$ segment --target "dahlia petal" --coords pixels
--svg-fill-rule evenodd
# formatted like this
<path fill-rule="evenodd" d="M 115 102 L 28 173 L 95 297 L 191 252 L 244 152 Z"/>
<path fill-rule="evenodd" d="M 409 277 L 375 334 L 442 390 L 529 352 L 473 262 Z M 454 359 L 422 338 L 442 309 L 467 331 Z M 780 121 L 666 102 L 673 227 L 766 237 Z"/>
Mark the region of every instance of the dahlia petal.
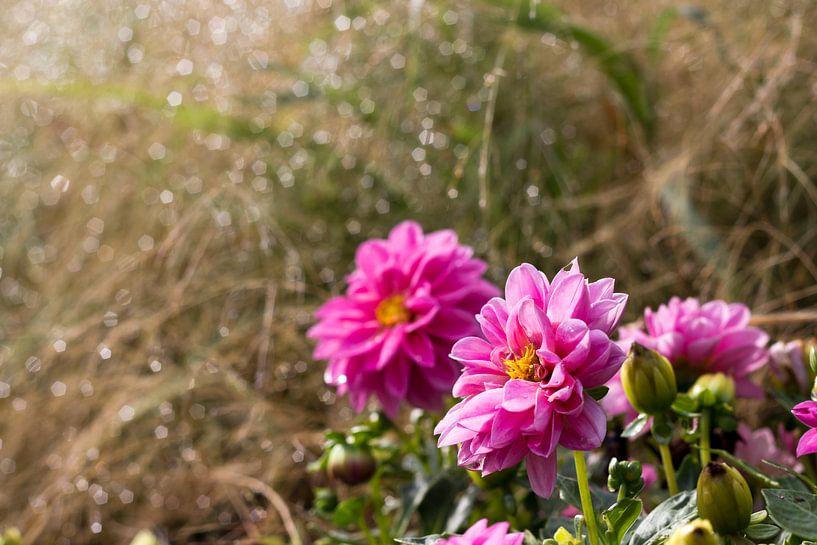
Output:
<path fill-rule="evenodd" d="M 547 498 L 551 496 L 555 487 L 557 469 L 556 456 L 547 457 L 547 458 L 529 454 L 526 458 L 526 464 L 529 481 L 534 492 L 540 497 Z"/>
<path fill-rule="evenodd" d="M 542 346 L 545 340 L 553 337 L 553 328 L 544 312 L 537 307 L 533 299 L 527 298 L 520 302 L 518 309 L 518 322 L 521 327 L 528 342 L 537 347 Z"/>
<path fill-rule="evenodd" d="M 585 393 L 584 398 L 583 410 L 578 414 L 570 417 L 569 424 L 563 428 L 560 439 L 560 443 L 563 447 L 575 450 L 592 450 L 600 446 L 606 432 L 606 417 L 598 402 Z"/>
<path fill-rule="evenodd" d="M 742 304 L 737 303 L 729 304 L 729 319 L 723 326 L 727 328 L 742 328 L 747 326 L 750 320 L 751 314 L 749 308 Z"/>
<path fill-rule="evenodd" d="M 426 333 L 414 331 L 406 334 L 404 338 L 404 348 L 407 355 L 417 364 L 422 367 L 434 367 L 436 359 L 434 346 Z"/>
<path fill-rule="evenodd" d="M 492 389 L 501 388 L 508 379 L 507 375 L 493 374 L 488 373 L 482 374 L 475 374 L 467 373 L 460 376 L 454 384 L 452 394 L 456 397 L 463 397 L 480 393 L 488 389 Z"/>
<path fill-rule="evenodd" d="M 505 327 L 508 317 L 508 313 L 506 304 L 504 300 L 497 298 L 493 298 L 485 304 L 480 312 L 476 317 L 487 340 L 493 345 L 504 344 L 506 339 L 505 332 Z"/>
<path fill-rule="evenodd" d="M 410 249 L 416 247 L 423 239 L 423 231 L 419 224 L 411 220 L 407 220 L 400 223 L 393 228 L 388 237 L 389 242 L 394 246 L 398 248 Z"/>
<path fill-rule="evenodd" d="M 512 270 L 507 279 L 505 287 L 505 298 L 509 307 L 513 307 L 525 297 L 530 297 L 538 307 L 544 307 L 548 284 L 546 277 L 537 269 L 528 263 L 524 263 Z"/>
<path fill-rule="evenodd" d="M 511 309 L 506 323 L 505 330 L 507 341 L 507 345 L 513 353 L 519 355 L 523 353 L 528 345 L 531 343 L 520 321 L 519 314 L 523 307 L 531 302 L 531 298 L 523 298 Z"/>
<path fill-rule="evenodd" d="M 486 341 L 478 337 L 466 337 L 456 342 L 453 346 L 451 352 L 451 358 L 464 363 L 475 365 L 485 365 L 490 363 L 492 346 Z"/>
<path fill-rule="evenodd" d="M 439 338 L 452 341 L 475 334 L 477 331 L 477 324 L 473 314 L 452 308 L 440 308 L 434 318 L 428 326 L 428 333 Z"/>
<path fill-rule="evenodd" d="M 380 272 L 384 266 L 391 263 L 391 258 L 388 246 L 381 240 L 371 240 L 361 244 L 356 251 L 355 261 L 358 268 L 370 280 L 377 282 Z"/>
<path fill-rule="evenodd" d="M 525 426 L 532 418 L 532 411 L 523 413 L 511 412 L 502 409 L 498 410 L 493 419 L 490 434 L 490 439 L 492 448 L 504 448 L 520 438 L 519 429 Z"/>
<path fill-rule="evenodd" d="M 792 409 L 792 414 L 802 423 L 810 427 L 817 427 L 817 402 L 808 400 L 795 405 Z"/>
<path fill-rule="evenodd" d="M 508 380 L 504 385 L 503 390 L 503 400 L 501 406 L 507 411 L 516 413 L 530 411 L 535 407 L 537 394 L 540 389 L 539 385 L 534 382 L 517 379 Z"/>
<path fill-rule="evenodd" d="M 571 274 L 562 277 L 558 283 L 556 279 L 554 279 L 549 296 L 547 308 L 547 316 L 552 323 L 560 323 L 571 318 L 580 316 L 586 309 L 588 297 L 585 277 L 580 274 Z"/>
<path fill-rule="evenodd" d="M 405 339 L 405 333 L 402 325 L 399 325 L 386 329 L 383 334 L 383 344 L 378 358 L 377 365 L 378 370 L 382 369 L 387 365 L 398 352 Z"/>
<path fill-rule="evenodd" d="M 817 452 L 817 429 L 810 429 L 801 437 L 797 447 L 796 454 L 797 457 Z"/>
<path fill-rule="evenodd" d="M 393 397 L 400 399 L 405 397 L 408 387 L 410 369 L 410 365 L 406 358 L 402 356 L 396 358 L 388 365 L 383 370 L 383 382 L 385 387 L 386 393 Z"/>

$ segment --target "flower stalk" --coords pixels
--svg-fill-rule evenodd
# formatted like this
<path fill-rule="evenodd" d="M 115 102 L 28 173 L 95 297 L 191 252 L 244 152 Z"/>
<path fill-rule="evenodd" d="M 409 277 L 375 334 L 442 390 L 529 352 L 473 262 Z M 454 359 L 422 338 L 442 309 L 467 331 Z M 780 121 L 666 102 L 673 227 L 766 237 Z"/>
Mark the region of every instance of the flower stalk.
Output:
<path fill-rule="evenodd" d="M 701 466 L 704 467 L 711 461 L 710 443 L 711 427 L 711 412 L 709 408 L 704 408 L 701 413 L 699 420 L 700 436 L 699 441 Z"/>
<path fill-rule="evenodd" d="M 667 444 L 660 443 L 658 444 L 662 462 L 666 476 L 667 484 L 670 496 L 673 496 L 679 493 L 675 471 L 670 450 Z"/>
<path fill-rule="evenodd" d="M 599 545 L 600 541 L 597 521 L 593 507 L 591 494 L 585 459 L 585 455 L 583 451 L 573 451 L 576 473 L 583 513 L 588 533 L 588 537 L 590 545 Z"/>

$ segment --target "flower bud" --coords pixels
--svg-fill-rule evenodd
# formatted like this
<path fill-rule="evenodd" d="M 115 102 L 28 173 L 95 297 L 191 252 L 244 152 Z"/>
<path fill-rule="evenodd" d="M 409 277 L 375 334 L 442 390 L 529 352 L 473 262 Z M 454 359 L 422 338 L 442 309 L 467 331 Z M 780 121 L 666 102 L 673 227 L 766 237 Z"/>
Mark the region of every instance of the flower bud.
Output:
<path fill-rule="evenodd" d="M 719 545 L 719 540 L 713 529 L 712 525 L 709 520 L 696 519 L 674 530 L 670 537 L 666 542 L 666 545 Z"/>
<path fill-rule="evenodd" d="M 155 535 L 151 531 L 147 530 L 140 530 L 136 535 L 130 543 L 130 545 L 157 545 L 157 540 Z"/>
<path fill-rule="evenodd" d="M 5 545 L 22 545 L 22 536 L 20 531 L 16 528 L 12 527 L 13 528 L 7 528 L 0 537 L 0 544 Z"/>
<path fill-rule="evenodd" d="M 640 412 L 652 415 L 663 413 L 669 409 L 674 401 L 677 393 L 675 374 L 672 365 L 664 356 L 637 343 L 633 343 L 627 358 L 622 367 L 621 380 L 626 396 L 634 408 Z"/>
<path fill-rule="evenodd" d="M 339 480 L 350 486 L 367 482 L 373 475 L 376 469 L 376 462 L 368 446 L 344 444 L 338 443 L 333 446 L 328 454 L 327 469 L 330 478 Z"/>
<path fill-rule="evenodd" d="M 703 468 L 697 483 L 697 504 L 699 516 L 710 521 L 716 532 L 725 535 L 737 534 L 743 530 L 749 525 L 753 504 L 752 494 L 744 477 L 734 468 L 723 463 L 711 462 Z"/>
<path fill-rule="evenodd" d="M 702 374 L 696 381 L 689 392 L 689 396 L 694 400 L 702 407 L 713 407 L 720 404 L 731 404 L 735 398 L 735 384 L 732 378 L 722 373 Z"/>

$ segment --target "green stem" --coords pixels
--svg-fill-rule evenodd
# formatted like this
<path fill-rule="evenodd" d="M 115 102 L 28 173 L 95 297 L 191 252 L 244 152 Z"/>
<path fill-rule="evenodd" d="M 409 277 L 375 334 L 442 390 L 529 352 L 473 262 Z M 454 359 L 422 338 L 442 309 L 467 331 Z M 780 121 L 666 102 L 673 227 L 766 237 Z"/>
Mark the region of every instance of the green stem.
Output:
<path fill-rule="evenodd" d="M 678 488 L 675 471 L 673 464 L 669 445 L 665 444 L 659 443 L 659 449 L 665 473 L 670 496 L 678 495 Z"/>
<path fill-rule="evenodd" d="M 700 434 L 699 447 L 700 445 L 700 459 L 702 467 L 707 465 L 711 459 L 710 446 L 711 424 L 711 414 L 710 409 L 703 409 L 699 420 Z"/>
<path fill-rule="evenodd" d="M 377 541 L 374 537 L 370 530 L 362 512 L 358 520 L 358 526 L 361 530 L 365 536 L 369 544 L 370 545 L 378 545 Z"/>
<path fill-rule="evenodd" d="M 391 542 L 389 527 L 389 523 L 382 511 L 383 503 L 380 490 L 381 472 L 379 469 L 375 474 L 371 482 L 371 494 L 374 512 L 380 535 L 380 541 L 382 545 L 389 545 Z"/>
<path fill-rule="evenodd" d="M 599 545 L 599 533 L 596 516 L 593 507 L 584 453 L 583 451 L 574 451 L 573 453 L 583 513 L 588 532 L 588 537 L 590 545 Z"/>

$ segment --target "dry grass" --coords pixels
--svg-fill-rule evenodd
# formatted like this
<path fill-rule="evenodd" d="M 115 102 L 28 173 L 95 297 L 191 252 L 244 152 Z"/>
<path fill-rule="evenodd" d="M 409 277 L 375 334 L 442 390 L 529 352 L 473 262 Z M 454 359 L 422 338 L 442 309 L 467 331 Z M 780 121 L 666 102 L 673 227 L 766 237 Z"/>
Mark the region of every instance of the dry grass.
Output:
<path fill-rule="evenodd" d="M 522 259 L 551 272 L 577 254 L 592 275 L 613 275 L 632 296 L 629 317 L 677 292 L 745 301 L 763 314 L 808 310 L 817 300 L 817 215 L 814 38 L 817 16 L 807 2 L 709 2 L 707 14 L 667 15 L 672 2 L 562 2 L 575 22 L 598 33 L 637 61 L 639 84 L 655 105 L 654 132 L 634 119 L 600 60 L 559 37 L 513 24 L 508 9 L 478 2 L 421 3 L 416 14 L 402 2 L 287 6 L 282 2 L 152 3 L 148 14 L 134 4 L 86 0 L 54 6 L 23 1 L 0 15 L 0 267 L 0 382 L 0 439 L 0 520 L 22 527 L 28 541 L 38 543 L 121 543 L 146 526 L 174 543 L 256 541 L 270 534 L 286 538 L 287 506 L 297 522 L 309 499 L 303 468 L 314 454 L 323 427 L 351 416 L 324 386 L 303 334 L 315 305 L 341 286 L 356 244 L 410 216 L 433 228 L 452 226 L 490 262 L 495 280 Z M 814 314 L 761 318 L 784 336 L 813 332 Z M 172 90 L 183 94 L 183 105 L 174 109 L 164 99 Z M 177 73 L 181 58 L 193 61 L 193 74 Z M 420 146 L 432 131 L 437 145 Z"/>

